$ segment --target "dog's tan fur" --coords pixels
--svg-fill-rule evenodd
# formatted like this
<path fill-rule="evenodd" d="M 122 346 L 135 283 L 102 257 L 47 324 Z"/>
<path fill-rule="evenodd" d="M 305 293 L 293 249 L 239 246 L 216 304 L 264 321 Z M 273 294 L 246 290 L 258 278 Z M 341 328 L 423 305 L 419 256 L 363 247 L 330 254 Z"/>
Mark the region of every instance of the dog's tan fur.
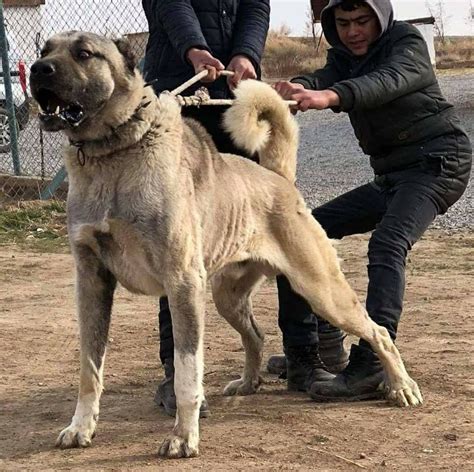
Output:
<path fill-rule="evenodd" d="M 335 250 L 294 186 L 297 144 L 297 128 L 284 103 L 270 87 L 254 81 L 244 81 L 237 90 L 237 101 L 226 114 L 225 125 L 238 143 L 260 154 L 261 166 L 237 156 L 219 154 L 204 129 L 195 122 L 182 119 L 179 106 L 172 96 L 163 94 L 157 99 L 136 70 L 127 68 L 130 60 L 122 45 L 90 34 L 68 32 L 49 39 L 42 61 L 56 64 L 53 80 L 48 77 L 47 85 L 65 101 L 81 100 L 82 90 L 90 94 L 84 98 L 86 119 L 75 128 L 54 122 L 50 129 L 63 129 L 72 144 L 65 146 L 65 158 L 69 179 L 68 214 L 70 241 L 76 262 L 81 344 L 81 368 L 78 404 L 71 425 L 59 435 L 59 447 L 88 446 L 93 436 L 98 418 L 106 342 L 113 295 L 116 280 L 133 292 L 156 296 L 168 295 L 172 314 L 175 343 L 175 384 L 178 412 L 173 433 L 162 444 L 160 454 L 167 457 L 195 456 L 198 452 L 198 415 L 203 392 L 203 334 L 206 281 L 211 280 L 214 299 L 218 310 L 241 335 L 246 355 L 243 377 L 224 388 L 227 395 L 254 393 L 259 387 L 263 339 L 252 314 L 251 294 L 264 277 L 282 273 L 288 278 L 293 288 L 308 300 L 314 311 L 343 329 L 369 341 L 379 355 L 387 374 L 388 397 L 402 405 L 415 405 L 422 402 L 418 387 L 405 371 L 402 361 L 386 330 L 371 321 L 341 272 Z M 98 53 L 98 58 L 83 61 L 74 57 L 77 43 Z M 40 76 L 31 81 L 36 95 L 43 85 Z M 94 105 L 93 96 L 97 89 L 100 97 Z"/>

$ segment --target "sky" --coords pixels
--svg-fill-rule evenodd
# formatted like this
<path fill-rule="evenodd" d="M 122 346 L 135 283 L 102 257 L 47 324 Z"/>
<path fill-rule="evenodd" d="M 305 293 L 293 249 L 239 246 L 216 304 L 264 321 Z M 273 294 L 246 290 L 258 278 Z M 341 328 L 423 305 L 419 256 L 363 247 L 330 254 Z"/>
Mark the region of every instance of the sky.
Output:
<path fill-rule="evenodd" d="M 307 22 L 310 0 L 271 0 L 271 28 L 277 29 L 282 25 L 289 27 L 291 36 L 301 36 L 305 34 L 305 22 Z M 445 12 L 445 25 L 446 35 L 474 35 L 474 20 L 469 21 L 469 14 L 471 6 L 474 6 L 474 1 L 468 0 L 441 0 L 442 7 Z M 406 19 L 411 19 L 430 16 L 427 4 L 431 4 L 435 10 L 439 0 L 426 1 L 422 0 L 391 0 L 394 6 L 396 18 L 401 20 Z"/>
<path fill-rule="evenodd" d="M 133 32 L 146 31 L 147 25 L 140 0 L 48 0 L 42 8 L 44 32 L 46 37 L 55 32 L 68 29 L 88 30 L 101 33 L 122 34 Z M 445 35 L 474 35 L 474 20 L 468 21 L 470 9 L 474 4 L 474 0 L 391 0 L 394 6 L 396 18 L 401 19 L 411 19 L 430 16 L 427 4 L 432 4 L 436 12 L 436 5 L 441 3 L 445 13 Z M 310 0 L 271 0 L 271 28 L 277 29 L 283 25 L 290 29 L 291 36 L 302 36 L 311 33 L 306 25 L 309 21 L 309 10 Z"/>

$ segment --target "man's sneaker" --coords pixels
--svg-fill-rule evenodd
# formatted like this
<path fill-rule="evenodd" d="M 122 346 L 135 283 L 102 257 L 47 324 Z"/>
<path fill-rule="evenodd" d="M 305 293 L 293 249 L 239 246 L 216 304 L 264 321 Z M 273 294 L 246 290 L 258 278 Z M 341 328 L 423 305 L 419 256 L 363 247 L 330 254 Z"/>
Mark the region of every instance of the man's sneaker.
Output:
<path fill-rule="evenodd" d="M 175 417 L 177 409 L 176 398 L 174 390 L 174 370 L 173 359 L 165 359 L 164 366 L 165 376 L 158 386 L 155 395 L 154 400 L 157 405 L 163 407 L 167 415 Z M 200 418 L 205 418 L 209 416 L 210 412 L 207 401 L 204 397 L 200 409 Z"/>
<path fill-rule="evenodd" d="M 334 376 L 327 371 L 319 356 L 318 345 L 310 345 L 308 346 L 298 346 L 285 348 L 287 364 L 287 382 L 288 390 L 293 391 L 306 391 L 314 382 L 318 382 L 330 381 Z"/>
<path fill-rule="evenodd" d="M 356 345 L 352 345 L 348 365 L 344 370 L 328 381 L 314 381 L 309 389 L 309 393 L 312 399 L 316 401 L 323 402 L 358 401 L 382 398 L 385 395 L 382 387 L 385 376 L 382 366 L 376 354 L 370 350 Z"/>

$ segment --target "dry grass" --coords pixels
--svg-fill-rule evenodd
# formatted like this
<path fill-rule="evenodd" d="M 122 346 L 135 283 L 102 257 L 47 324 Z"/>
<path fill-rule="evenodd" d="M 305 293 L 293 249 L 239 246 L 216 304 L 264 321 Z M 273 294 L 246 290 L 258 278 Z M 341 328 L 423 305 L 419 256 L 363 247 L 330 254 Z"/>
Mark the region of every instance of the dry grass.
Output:
<path fill-rule="evenodd" d="M 297 75 L 309 73 L 325 65 L 327 47 L 327 43 L 323 40 L 320 45 L 314 42 L 313 38 L 297 38 L 288 36 L 288 32 L 283 27 L 278 30 L 271 30 L 268 35 L 262 65 L 264 76 L 267 78 L 280 78 L 284 79 L 293 77 Z"/>
<path fill-rule="evenodd" d="M 287 28 L 283 27 L 277 30 L 271 30 L 268 36 L 262 64 L 264 76 L 268 79 L 287 79 L 297 75 L 309 73 L 325 65 L 328 45 L 324 39 L 318 44 L 311 38 L 302 38 L 290 37 Z M 474 37 L 446 37 L 443 42 L 437 38 L 436 45 L 437 67 L 441 69 L 452 68 L 465 68 L 474 67 Z"/>
<path fill-rule="evenodd" d="M 443 40 L 437 38 L 435 43 L 436 53 L 437 67 L 441 69 L 452 68 L 465 68 L 474 67 L 474 37 L 447 37 Z"/>

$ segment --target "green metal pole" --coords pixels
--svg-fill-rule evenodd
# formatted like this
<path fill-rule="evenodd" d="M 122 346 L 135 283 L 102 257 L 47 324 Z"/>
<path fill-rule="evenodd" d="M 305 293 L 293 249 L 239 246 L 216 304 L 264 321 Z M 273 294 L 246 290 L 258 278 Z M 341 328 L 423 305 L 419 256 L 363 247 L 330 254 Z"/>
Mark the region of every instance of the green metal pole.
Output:
<path fill-rule="evenodd" d="M 56 191 L 65 179 L 67 175 L 65 168 L 62 166 L 54 177 L 53 179 L 46 189 L 42 190 L 40 194 L 40 200 L 47 200 L 53 197 Z"/>
<path fill-rule="evenodd" d="M 0 0 L 0 47 L 3 75 L 4 83 L 8 118 L 11 140 L 11 149 L 14 171 L 15 175 L 21 175 L 21 170 L 18 146 L 18 132 L 13 96 L 10 72 L 8 56 L 8 44 L 6 34 L 4 17 L 3 12 L 3 0 Z"/>

